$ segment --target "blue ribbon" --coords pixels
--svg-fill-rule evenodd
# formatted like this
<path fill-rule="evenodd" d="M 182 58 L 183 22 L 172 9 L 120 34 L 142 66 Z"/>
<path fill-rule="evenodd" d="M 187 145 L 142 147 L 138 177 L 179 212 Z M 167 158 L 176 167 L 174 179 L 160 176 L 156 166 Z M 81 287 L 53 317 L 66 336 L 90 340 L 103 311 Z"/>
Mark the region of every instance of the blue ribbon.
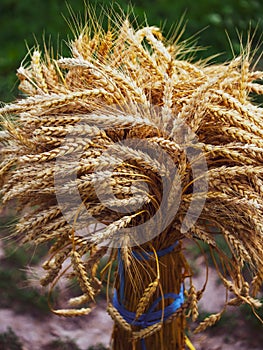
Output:
<path fill-rule="evenodd" d="M 141 261 L 144 260 L 148 260 L 154 256 L 154 253 L 152 252 L 139 252 L 133 251 L 132 254 L 136 259 Z M 160 258 L 161 257 L 172 252 L 174 248 L 178 245 L 178 241 L 175 241 L 172 245 L 162 250 L 156 252 L 158 257 Z"/>
<path fill-rule="evenodd" d="M 124 306 L 125 276 L 123 261 L 121 255 L 121 250 L 119 247 L 118 252 L 118 268 L 120 284 L 120 302 L 118 299 L 117 291 L 115 290 L 114 292 L 112 304 L 117 309 L 120 314 L 125 320 L 129 325 L 137 326 L 143 329 L 160 322 L 166 320 L 176 312 L 181 306 L 184 302 L 184 288 L 182 284 L 179 294 L 171 293 L 167 293 L 160 297 L 155 300 L 149 308 L 147 312 L 143 314 L 136 320 L 136 313 L 127 310 Z M 153 257 L 153 252 L 137 252 L 133 251 L 132 254 L 137 260 L 148 260 Z M 161 257 L 173 251 L 174 247 L 178 245 L 178 240 L 170 246 L 160 251 L 156 252 L 158 257 Z M 165 310 L 159 310 L 155 311 L 155 309 L 162 299 L 171 299 L 174 301 L 163 309 Z M 146 350 L 145 340 L 141 339 L 142 350 Z"/>
<path fill-rule="evenodd" d="M 112 304 L 118 311 L 125 320 L 125 321 L 131 325 L 140 327 L 141 329 L 146 328 L 159 322 L 162 320 L 165 321 L 171 316 L 180 308 L 184 301 L 184 290 L 183 286 L 181 286 L 179 294 L 171 293 L 164 294 L 163 299 L 173 299 L 174 301 L 162 310 L 154 311 L 158 304 L 162 301 L 162 297 L 157 298 L 152 304 L 146 313 L 142 314 L 136 321 L 136 313 L 127 310 L 119 301 L 117 295 L 117 290 L 114 291 L 113 300 Z"/>

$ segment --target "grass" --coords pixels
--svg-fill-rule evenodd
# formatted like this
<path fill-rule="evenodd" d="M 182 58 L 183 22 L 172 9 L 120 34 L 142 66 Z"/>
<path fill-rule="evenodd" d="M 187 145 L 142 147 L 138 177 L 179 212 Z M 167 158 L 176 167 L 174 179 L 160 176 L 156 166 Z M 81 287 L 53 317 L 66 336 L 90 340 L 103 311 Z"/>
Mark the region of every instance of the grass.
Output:
<path fill-rule="evenodd" d="M 195 261 L 202 253 L 207 257 L 207 259 L 209 266 L 214 267 L 214 264 L 213 259 L 211 255 L 209 246 L 206 242 L 199 240 L 198 245 L 195 243 L 191 243 L 187 246 L 187 250 L 189 251 L 190 256 L 190 260 L 189 261 L 191 266 L 195 272 L 199 272 L 194 270 L 196 270 Z M 223 235 L 219 234 L 215 234 L 214 236 L 216 243 L 220 250 L 224 252 L 228 257 L 231 257 L 231 253 L 229 249 L 229 247 L 224 238 Z M 214 256 L 215 260 L 220 267 L 220 263 L 221 265 L 220 259 L 217 253 L 215 252 L 214 251 Z"/>
<path fill-rule="evenodd" d="M 246 322 L 253 328 L 256 330 L 262 330 L 262 324 L 259 319 L 255 316 L 251 308 L 247 305 L 242 305 L 241 308 L 241 313 L 246 316 L 245 317 Z M 257 314 L 261 319 L 262 321 L 263 317 L 263 306 L 261 306 L 260 308 L 256 310 Z M 263 298 L 262 296 L 260 300 L 262 304 L 263 305 Z M 262 339 L 263 342 L 263 335 L 261 331 Z"/>
<path fill-rule="evenodd" d="M 6 332 L 1 333 L 0 336 L 0 349 L 3 350 L 23 350 L 24 348 L 19 338 L 15 333 L 12 328 L 9 327 Z M 41 347 L 41 350 L 81 350 L 75 342 L 74 340 L 68 338 L 62 339 L 59 338 L 52 341 Z M 102 344 L 96 344 L 96 345 L 88 347 L 87 350 L 107 350 L 107 348 Z"/>
<path fill-rule="evenodd" d="M 5 350 L 23 350 L 22 345 L 19 339 L 12 329 L 10 328 L 8 328 L 6 332 L 0 334 L 0 349 Z"/>
<path fill-rule="evenodd" d="M 14 242 L 4 246 L 5 256 L 1 261 L 0 274 L 0 290 L 1 294 L 0 305 L 2 307 L 11 307 L 17 312 L 21 313 L 29 312 L 34 315 L 47 314 L 50 312 L 48 307 L 46 294 L 42 293 L 32 287 L 27 279 L 26 268 L 29 265 L 36 265 L 40 260 L 46 250 L 45 248 L 41 247 L 37 250 L 29 249 L 29 247 L 21 247 L 17 248 Z"/>
<path fill-rule="evenodd" d="M 49 343 L 42 348 L 42 350 L 80 350 L 80 349 L 74 341 L 70 339 L 66 338 L 67 339 L 57 339 Z"/>
<path fill-rule="evenodd" d="M 86 350 L 105 350 L 109 349 L 107 348 L 102 344 L 96 344 L 98 345 L 91 346 Z"/>
<path fill-rule="evenodd" d="M 25 273 L 20 270 L 0 268 L 0 288 L 1 292 L 0 307 L 9 307 L 12 305 L 13 310 L 19 313 L 28 313 L 39 316 L 39 313 L 46 314 L 50 312 L 47 305 L 47 299 L 46 295 L 42 295 L 36 290 L 32 289 L 32 287 L 22 287 L 22 284 L 26 278 Z"/>

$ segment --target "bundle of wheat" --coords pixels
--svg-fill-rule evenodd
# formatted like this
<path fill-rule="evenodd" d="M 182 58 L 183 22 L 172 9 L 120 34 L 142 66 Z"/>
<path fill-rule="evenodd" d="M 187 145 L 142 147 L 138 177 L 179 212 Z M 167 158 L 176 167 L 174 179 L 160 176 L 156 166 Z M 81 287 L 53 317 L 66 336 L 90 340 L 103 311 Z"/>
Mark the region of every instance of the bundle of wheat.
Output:
<path fill-rule="evenodd" d="M 184 238 L 205 242 L 209 247 L 216 269 L 226 288 L 226 302 L 222 311 L 207 318 L 199 325 L 196 331 L 201 331 L 218 321 L 228 305 L 248 304 L 254 309 L 261 305 L 256 298 L 262 284 L 263 274 L 263 155 L 262 108 L 253 103 L 252 94 L 263 94 L 263 88 L 260 84 L 263 73 L 250 67 L 251 60 L 248 48 L 229 63 L 222 64 L 192 63 L 185 55 L 189 49 L 186 44 L 164 39 L 159 29 L 155 27 L 133 28 L 127 19 L 115 26 L 111 25 L 108 30 L 86 26 L 71 45 L 72 57 L 54 60 L 46 53 L 43 58 L 37 49 L 33 52 L 30 65 L 18 69 L 21 90 L 26 94 L 24 98 L 1 108 L 3 130 L 1 134 L 1 190 L 3 205 L 15 198 L 22 215 L 14 233 L 25 242 L 41 243 L 50 242 L 50 256 L 43 266 L 47 273 L 39 283 L 52 289 L 60 277 L 76 278 L 83 292 L 81 296 L 70 300 L 70 309 L 52 310 L 59 315 L 71 316 L 87 314 L 90 310 L 89 304 L 100 290 L 102 281 L 109 281 L 110 270 L 115 269 L 114 292 L 109 288 L 108 312 L 115 322 L 113 341 L 113 349 L 185 349 L 186 315 L 196 321 L 198 314 L 198 303 L 205 289 L 197 290 L 192 282 L 192 272 L 183 254 L 182 243 Z M 103 257 L 109 260 L 99 278 L 97 272 L 99 263 Z M 218 235 L 224 239 L 228 248 L 224 251 L 217 242 Z M 246 281 L 243 272 L 244 266 L 249 267 L 251 282 Z"/>

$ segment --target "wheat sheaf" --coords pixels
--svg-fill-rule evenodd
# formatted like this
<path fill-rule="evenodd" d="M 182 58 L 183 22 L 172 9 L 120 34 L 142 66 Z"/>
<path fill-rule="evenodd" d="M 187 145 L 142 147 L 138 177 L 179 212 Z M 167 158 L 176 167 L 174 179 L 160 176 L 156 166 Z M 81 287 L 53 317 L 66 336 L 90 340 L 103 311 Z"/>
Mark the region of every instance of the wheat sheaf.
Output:
<path fill-rule="evenodd" d="M 255 101 L 255 96 L 263 93 L 263 71 L 257 71 L 252 64 L 249 47 L 231 61 L 223 64 L 193 63 L 184 53 L 190 49 L 183 43 L 165 39 L 159 28 L 147 26 L 134 28 L 126 18 L 104 30 L 99 25 L 94 29 L 87 24 L 70 44 L 72 56 L 53 59 L 47 52 L 44 56 L 36 49 L 32 51 L 30 64 L 20 67 L 17 73 L 24 98 L 3 106 L 0 110 L 2 120 L 0 166 L 2 206 L 14 199 L 21 214 L 14 231 L 23 243 L 30 242 L 37 245 L 50 243 L 49 257 L 43 266 L 46 273 L 40 282 L 44 286 L 51 285 L 51 290 L 62 275 L 77 280 L 83 295 L 70 300 L 71 308 L 64 310 L 52 310 L 59 315 L 74 316 L 90 312 L 89 302 L 93 302 L 103 283 L 108 283 L 119 290 L 121 283 L 115 261 L 122 262 L 123 272 L 135 295 L 125 304 L 139 318 L 156 297 L 163 295 L 162 282 L 171 279 L 170 288 L 178 270 L 177 291 L 181 283 L 185 284 L 185 302 L 170 321 L 188 310 L 194 321 L 198 315 L 197 304 L 204 290 L 197 291 L 192 282 L 192 273 L 182 252 L 182 242 L 186 239 L 205 243 L 227 292 L 225 306 L 246 303 L 254 310 L 261 306 L 257 297 L 263 283 L 263 110 Z M 161 332 L 162 321 L 145 329 L 134 328 L 109 301 L 108 311 L 116 323 L 136 341 Z M 182 226 L 191 206 L 195 201 L 202 204 L 197 216 L 182 230 Z M 221 312 L 202 321 L 196 330 L 202 330 L 220 320 Z M 170 262 L 169 255 L 161 257 L 156 253 L 172 246 L 176 256 Z M 134 254 L 151 252 L 150 258 L 140 262 Z M 142 241 L 136 227 L 146 227 Z M 107 261 L 103 270 L 98 274 L 99 263 L 103 259 Z M 113 283 L 107 276 L 113 268 L 116 272 Z M 153 226 L 143 226 L 154 217 L 158 217 Z M 164 198 L 164 178 L 170 189 Z M 218 242 L 218 237 L 226 243 L 223 250 Z M 193 165 L 203 170 L 194 174 Z M 206 186 L 194 186 L 201 179 Z M 250 274 L 249 279 L 245 278 L 244 270 Z M 72 198 L 77 191 L 79 200 Z M 126 300 L 130 292 L 125 288 Z M 60 197 L 68 199 L 61 204 Z M 159 210 L 165 200 L 165 209 Z"/>

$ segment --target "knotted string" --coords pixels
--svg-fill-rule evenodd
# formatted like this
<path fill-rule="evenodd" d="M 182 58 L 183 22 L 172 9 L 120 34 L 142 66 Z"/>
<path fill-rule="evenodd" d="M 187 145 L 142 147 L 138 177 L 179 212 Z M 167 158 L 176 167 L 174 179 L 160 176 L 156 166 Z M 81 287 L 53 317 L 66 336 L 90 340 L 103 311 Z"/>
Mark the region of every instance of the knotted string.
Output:
<path fill-rule="evenodd" d="M 119 312 L 126 322 L 133 326 L 137 326 L 141 328 L 146 328 L 159 322 L 162 320 L 165 321 L 177 311 L 184 302 L 184 290 L 183 286 L 181 286 L 179 294 L 171 293 L 167 293 L 162 297 L 157 298 L 152 304 L 146 313 L 142 314 L 137 320 L 136 317 L 136 313 L 129 311 L 119 302 L 116 289 L 114 292 L 113 299 L 113 305 Z M 155 309 L 162 299 L 172 299 L 174 300 L 171 304 L 167 306 L 162 310 L 154 311 Z"/>
<path fill-rule="evenodd" d="M 154 253 L 152 252 L 142 252 L 132 251 L 132 255 L 138 260 L 143 261 L 141 260 L 145 260 L 147 261 L 154 256 Z M 169 246 L 162 250 L 157 251 L 156 253 L 159 258 L 167 254 L 168 254 L 173 251 L 174 248 L 178 245 L 178 241 L 176 241 L 170 246 Z"/>
<path fill-rule="evenodd" d="M 136 319 L 136 313 L 128 310 L 124 307 L 125 274 L 123 262 L 121 255 L 121 247 L 118 250 L 118 269 L 120 284 L 120 288 L 119 292 L 120 296 L 120 302 L 118 299 L 117 291 L 115 290 L 114 292 L 112 304 L 118 311 L 125 321 L 131 325 L 140 327 L 142 329 L 146 328 L 150 326 L 166 320 L 176 312 L 181 306 L 184 302 L 184 288 L 182 284 L 179 294 L 171 293 L 167 293 L 160 297 L 155 300 L 146 312 Z M 137 252 L 133 251 L 132 254 L 137 260 L 148 260 L 153 257 L 153 252 Z M 170 246 L 162 250 L 156 252 L 158 257 L 161 257 L 173 251 L 174 247 L 179 243 L 177 241 Z M 174 301 L 163 309 L 165 310 L 159 310 L 155 311 L 155 309 L 162 299 L 171 299 Z M 141 339 L 142 350 L 146 350 L 145 340 Z"/>

